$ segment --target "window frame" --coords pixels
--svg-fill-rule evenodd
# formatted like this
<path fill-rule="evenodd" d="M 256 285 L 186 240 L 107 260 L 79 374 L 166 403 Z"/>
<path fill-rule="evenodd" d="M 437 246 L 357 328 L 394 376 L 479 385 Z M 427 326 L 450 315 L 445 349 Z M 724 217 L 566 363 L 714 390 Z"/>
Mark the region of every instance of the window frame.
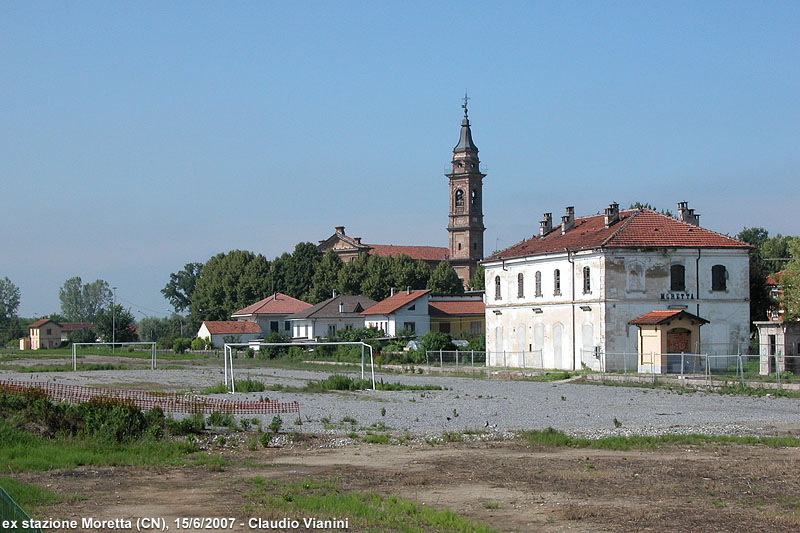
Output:
<path fill-rule="evenodd" d="M 561 296 L 561 276 L 560 269 L 555 269 L 553 278 L 554 280 L 554 293 L 553 291 L 554 296 Z"/>
<path fill-rule="evenodd" d="M 670 266 L 670 291 L 675 292 L 682 292 L 686 290 L 686 267 L 682 264 L 677 263 Z M 676 271 L 680 268 L 680 280 L 676 276 Z M 681 283 L 677 283 L 678 280 Z"/>
<path fill-rule="evenodd" d="M 725 265 L 718 264 L 711 267 L 711 291 L 716 292 L 723 292 L 727 291 L 727 286 L 728 272 Z"/>

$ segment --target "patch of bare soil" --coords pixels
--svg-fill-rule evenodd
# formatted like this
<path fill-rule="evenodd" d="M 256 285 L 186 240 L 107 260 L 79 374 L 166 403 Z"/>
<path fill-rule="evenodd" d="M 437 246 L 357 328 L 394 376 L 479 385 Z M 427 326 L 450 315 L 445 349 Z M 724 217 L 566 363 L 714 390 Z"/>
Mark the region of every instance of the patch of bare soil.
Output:
<path fill-rule="evenodd" d="M 313 440 L 305 447 L 259 449 L 256 453 L 239 449 L 217 452 L 235 460 L 237 465 L 225 467 L 111 468 L 24 474 L 19 478 L 48 487 L 60 493 L 81 496 L 38 511 L 37 516 L 62 519 L 92 517 L 104 519 L 156 516 L 165 518 L 170 525 L 178 517 L 235 517 L 246 525 L 232 530 L 245 530 L 249 516 L 269 516 L 270 509 L 245 509 L 250 502 L 246 479 L 256 476 L 290 481 L 335 478 L 343 489 L 399 495 L 429 506 L 447 508 L 501 531 L 568 531 L 605 532 L 628 531 L 800 531 L 800 450 L 744 446 L 670 447 L 652 451 L 621 452 L 577 449 L 533 447 L 517 442 L 462 443 L 436 446 L 355 445 L 342 448 L 322 448 Z"/>

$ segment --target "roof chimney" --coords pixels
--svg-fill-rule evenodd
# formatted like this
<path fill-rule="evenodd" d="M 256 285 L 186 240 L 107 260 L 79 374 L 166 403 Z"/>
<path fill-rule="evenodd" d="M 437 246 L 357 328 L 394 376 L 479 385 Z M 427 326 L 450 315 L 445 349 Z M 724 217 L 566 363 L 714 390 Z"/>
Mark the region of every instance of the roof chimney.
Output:
<path fill-rule="evenodd" d="M 561 217 L 562 219 L 561 225 L 562 227 L 562 235 L 568 231 L 574 228 L 574 206 L 570 206 L 566 208 L 566 214 Z"/>
<path fill-rule="evenodd" d="M 336 226 L 335 229 L 336 233 L 339 234 L 344 235 L 345 233 L 345 226 Z"/>
<path fill-rule="evenodd" d="M 540 223 L 540 233 L 539 231 L 540 236 L 543 236 L 551 231 L 552 231 L 552 213 L 544 213 L 544 219 Z"/>
<path fill-rule="evenodd" d="M 390 296 L 394 297 L 396 293 L 396 289 L 393 287 L 391 287 L 390 292 Z"/>
<path fill-rule="evenodd" d="M 361 244 L 361 239 L 363 238 L 359 237 L 354 237 L 353 239 L 357 244 Z"/>
<path fill-rule="evenodd" d="M 408 286 L 407 287 L 407 294 L 410 295 L 412 293 L 412 289 L 410 285 Z"/>
<path fill-rule="evenodd" d="M 684 201 L 677 203 L 678 211 L 678 220 L 692 225 L 699 226 L 699 214 L 695 214 L 693 209 L 688 208 L 688 202 Z"/>
<path fill-rule="evenodd" d="M 332 293 L 332 297 L 335 298 L 337 297 L 338 293 L 339 292 L 335 289 L 333 289 Z"/>
<path fill-rule="evenodd" d="M 619 220 L 619 204 L 615 202 L 611 204 L 605 209 L 604 216 L 604 223 L 606 228 L 608 228 Z"/>

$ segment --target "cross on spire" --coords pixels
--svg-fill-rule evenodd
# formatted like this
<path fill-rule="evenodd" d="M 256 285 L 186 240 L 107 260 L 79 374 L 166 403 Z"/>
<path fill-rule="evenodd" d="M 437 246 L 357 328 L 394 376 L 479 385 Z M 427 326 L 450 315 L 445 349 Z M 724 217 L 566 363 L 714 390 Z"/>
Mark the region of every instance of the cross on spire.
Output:
<path fill-rule="evenodd" d="M 464 102 L 461 107 L 464 109 L 464 114 L 466 118 L 468 114 L 468 110 L 467 108 L 468 104 L 468 100 L 470 99 L 467 94 L 467 92 L 465 89 L 465 95 L 463 99 Z"/>

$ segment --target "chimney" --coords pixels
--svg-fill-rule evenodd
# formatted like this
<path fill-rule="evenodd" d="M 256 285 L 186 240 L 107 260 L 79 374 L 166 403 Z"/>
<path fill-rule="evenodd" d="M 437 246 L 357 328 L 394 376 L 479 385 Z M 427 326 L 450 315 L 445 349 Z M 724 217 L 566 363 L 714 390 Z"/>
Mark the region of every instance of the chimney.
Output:
<path fill-rule="evenodd" d="M 604 216 L 604 223 L 606 228 L 608 228 L 619 220 L 619 204 L 615 202 L 611 204 L 605 209 Z"/>
<path fill-rule="evenodd" d="M 407 293 L 409 296 L 412 292 L 412 290 L 411 286 L 407 286 Z"/>
<path fill-rule="evenodd" d="M 344 235 L 345 233 L 345 226 L 336 226 L 335 229 L 336 233 L 339 234 Z"/>
<path fill-rule="evenodd" d="M 570 206 L 566 208 L 566 214 L 562 216 L 562 220 L 561 224 L 562 228 L 562 235 L 574 228 L 574 206 Z"/>
<path fill-rule="evenodd" d="M 391 297 L 395 296 L 396 292 L 396 290 L 393 286 L 390 290 L 390 295 Z"/>
<path fill-rule="evenodd" d="M 361 237 L 356 237 L 352 239 L 359 245 L 362 244 L 361 241 Z"/>
<path fill-rule="evenodd" d="M 677 204 L 678 210 L 678 220 L 692 225 L 699 226 L 699 214 L 695 214 L 693 209 L 688 208 L 688 202 L 682 201 Z"/>
<path fill-rule="evenodd" d="M 552 231 L 552 213 L 544 213 L 544 220 L 540 221 L 540 236 L 543 236 L 551 231 Z"/>
<path fill-rule="evenodd" d="M 339 292 L 335 289 L 333 289 L 332 293 L 332 297 L 335 298 L 337 297 L 338 293 Z"/>

